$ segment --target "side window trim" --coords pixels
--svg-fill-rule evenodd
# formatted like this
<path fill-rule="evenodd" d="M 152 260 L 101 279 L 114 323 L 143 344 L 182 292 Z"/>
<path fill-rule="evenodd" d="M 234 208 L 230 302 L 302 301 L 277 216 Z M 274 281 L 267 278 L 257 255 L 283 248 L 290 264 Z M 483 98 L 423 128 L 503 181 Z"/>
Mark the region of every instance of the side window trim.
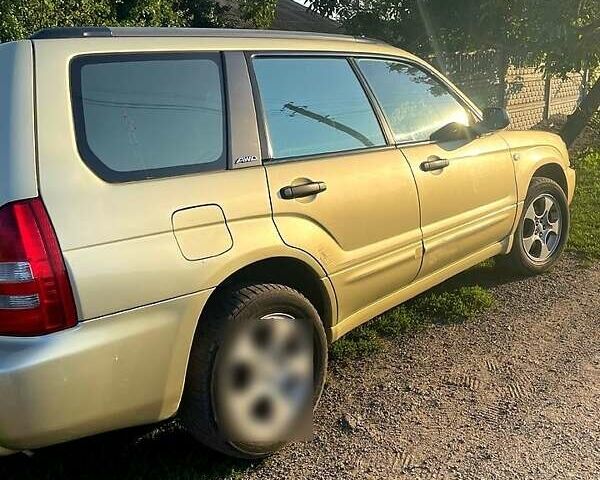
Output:
<path fill-rule="evenodd" d="M 266 162 L 270 162 L 273 157 L 271 143 L 268 130 L 266 126 L 266 118 L 255 72 L 253 64 L 253 60 L 255 57 L 260 55 L 260 52 L 245 52 L 247 65 L 249 73 L 257 120 L 257 125 L 259 134 L 261 149 L 261 155 L 264 163 Z"/>
<path fill-rule="evenodd" d="M 252 83 L 246 55 L 241 51 L 228 51 L 223 53 L 226 89 L 228 138 L 228 169 L 244 168 L 261 165 L 265 154 L 261 151 L 264 142 L 257 128 L 258 122 L 258 112 L 254 99 Z"/>
<path fill-rule="evenodd" d="M 227 82 L 225 74 L 225 61 L 221 51 L 203 51 L 201 52 L 130 52 L 98 53 L 78 55 L 72 58 L 69 64 L 69 82 L 71 106 L 73 117 L 74 133 L 78 152 L 81 159 L 88 168 L 97 176 L 108 183 L 126 183 L 136 181 L 152 180 L 227 169 L 227 161 L 229 153 L 229 110 L 227 90 Z M 148 170 L 116 171 L 107 166 L 93 151 L 89 145 L 85 131 L 85 127 L 82 97 L 81 72 L 84 65 L 118 61 L 126 61 L 134 57 L 137 61 L 150 60 L 171 60 L 179 58 L 192 59 L 203 59 L 210 58 L 216 61 L 219 71 L 223 119 L 223 151 L 221 157 L 214 162 L 164 167 Z"/>
<path fill-rule="evenodd" d="M 395 148 L 391 131 L 387 121 L 380 111 L 380 107 L 356 66 L 351 53 L 340 52 L 300 51 L 246 51 L 245 54 L 249 72 L 257 119 L 263 163 L 278 163 L 336 157 L 342 155 L 349 155 Z M 275 159 L 263 104 L 253 62 L 255 58 L 291 58 L 344 58 L 348 63 L 363 91 L 372 109 L 385 141 L 385 145 L 374 146 L 356 149 L 280 158 Z"/>
<path fill-rule="evenodd" d="M 421 145 L 436 144 L 431 140 L 425 140 L 397 142 L 394 137 L 392 128 L 390 122 L 381 105 L 364 74 L 358 66 L 357 60 L 384 60 L 391 61 L 415 68 L 435 79 L 466 111 L 472 117 L 477 120 L 481 120 L 481 114 L 468 102 L 464 99 L 462 94 L 451 84 L 443 77 L 439 75 L 426 66 L 419 63 L 403 57 L 398 57 L 358 54 L 352 55 L 352 60 L 356 67 L 357 74 L 368 87 L 369 94 L 372 95 L 385 122 L 392 136 L 392 144 L 398 147 L 403 147 L 417 145 Z"/>
<path fill-rule="evenodd" d="M 356 57 L 348 57 L 348 60 L 352 69 L 357 77 L 369 101 L 379 123 L 386 140 L 386 144 L 389 146 L 395 145 L 395 141 L 393 132 L 389 122 L 380 104 L 367 80 L 361 71 L 356 61 Z"/>

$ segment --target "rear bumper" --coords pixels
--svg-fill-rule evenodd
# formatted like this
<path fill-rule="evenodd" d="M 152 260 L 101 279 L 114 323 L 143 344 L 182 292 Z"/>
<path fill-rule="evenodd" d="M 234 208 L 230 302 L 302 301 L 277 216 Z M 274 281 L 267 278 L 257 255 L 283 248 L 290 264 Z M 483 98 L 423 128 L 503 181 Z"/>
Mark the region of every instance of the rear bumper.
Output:
<path fill-rule="evenodd" d="M 12 450 L 33 449 L 106 431 L 158 421 L 173 415 L 177 410 L 183 388 L 188 357 L 199 313 L 211 292 L 205 291 L 199 293 L 82 323 L 71 329 L 42 337 L 28 338 L 0 337 L 0 447 Z"/>

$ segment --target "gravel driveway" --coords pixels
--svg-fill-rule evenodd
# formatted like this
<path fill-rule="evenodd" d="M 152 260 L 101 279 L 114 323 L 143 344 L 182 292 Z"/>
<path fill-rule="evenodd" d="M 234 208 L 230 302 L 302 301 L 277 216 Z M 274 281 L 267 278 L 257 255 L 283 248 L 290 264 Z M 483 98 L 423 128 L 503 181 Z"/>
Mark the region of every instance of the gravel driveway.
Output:
<path fill-rule="evenodd" d="M 334 365 L 317 415 L 314 441 L 292 446 L 259 464 L 237 463 L 199 447 L 189 436 L 171 425 L 161 426 L 148 435 L 128 432 L 105 435 L 45 449 L 28 458 L 22 455 L 0 459 L 0 479 L 147 478 L 166 480 L 228 477 L 233 468 L 235 478 L 269 480 L 370 478 L 393 479 L 600 479 L 600 263 L 582 269 L 573 257 L 567 257 L 548 275 L 525 279 L 503 278 L 497 269 L 475 269 L 452 280 L 461 286 L 476 283 L 490 287 L 497 300 L 494 308 L 474 320 L 460 324 L 433 325 L 390 343 L 385 351 L 360 362 Z"/>
<path fill-rule="evenodd" d="M 492 286 L 497 306 L 474 321 L 463 324 L 431 326 L 390 345 L 386 352 L 364 362 L 335 366 L 316 418 L 317 425 L 313 442 L 291 447 L 248 472 L 242 478 L 270 479 L 329 478 L 394 478 L 427 479 L 480 478 L 491 479 L 600 478 L 600 264 L 584 270 L 571 258 L 566 258 L 552 273 L 537 278 L 505 279 L 506 283 Z M 476 280 L 485 284 L 497 284 L 498 271 L 482 271 Z M 472 280 L 467 273 L 459 281 L 467 283 Z"/>

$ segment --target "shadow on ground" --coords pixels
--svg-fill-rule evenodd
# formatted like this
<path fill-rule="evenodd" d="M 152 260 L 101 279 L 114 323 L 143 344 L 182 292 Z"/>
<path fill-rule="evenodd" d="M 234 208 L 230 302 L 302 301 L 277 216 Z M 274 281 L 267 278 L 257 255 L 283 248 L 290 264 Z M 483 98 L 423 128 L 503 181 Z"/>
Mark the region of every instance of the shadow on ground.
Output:
<path fill-rule="evenodd" d="M 20 454 L 0 459 L 0 480 L 33 479 L 38 480 L 51 479 L 131 479 L 136 478 L 170 480 L 191 479 L 221 479 L 252 468 L 253 462 L 234 460 L 202 447 L 175 422 L 167 422 L 160 425 L 109 433 L 36 451 L 32 457 Z M 491 262 L 473 268 L 445 282 L 435 289 L 447 290 L 459 287 L 476 285 L 490 287 L 518 281 L 518 277 L 496 266 Z"/>
<path fill-rule="evenodd" d="M 509 269 L 496 264 L 495 260 L 489 260 L 449 279 L 434 289 L 449 290 L 456 288 L 477 285 L 486 288 L 490 288 L 523 280 L 523 277 L 518 275 Z"/>
<path fill-rule="evenodd" d="M 22 453 L 0 459 L 0 478 L 4 480 L 33 479 L 39 480 L 50 479 L 146 479 L 176 480 L 191 479 L 221 479 L 253 467 L 251 462 L 234 460 L 202 447 L 173 421 L 153 427 L 139 428 L 105 434 L 36 451 L 31 458 Z"/>

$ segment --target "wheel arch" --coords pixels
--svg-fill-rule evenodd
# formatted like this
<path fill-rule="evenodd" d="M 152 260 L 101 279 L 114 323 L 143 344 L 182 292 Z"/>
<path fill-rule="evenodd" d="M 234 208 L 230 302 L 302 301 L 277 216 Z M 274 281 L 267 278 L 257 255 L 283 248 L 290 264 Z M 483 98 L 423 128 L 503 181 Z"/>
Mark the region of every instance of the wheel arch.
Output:
<path fill-rule="evenodd" d="M 307 263 L 300 259 L 289 256 L 276 256 L 255 261 L 239 268 L 224 279 L 219 284 L 213 291 L 201 312 L 197 328 L 201 328 L 202 316 L 209 309 L 211 305 L 224 290 L 236 284 L 261 283 L 273 283 L 285 285 L 298 291 L 310 301 L 318 312 L 330 342 L 331 338 L 331 329 L 335 322 L 337 315 L 337 306 L 334 292 L 328 279 L 320 276 L 318 272 Z"/>
<path fill-rule="evenodd" d="M 513 153 L 515 172 L 517 183 L 517 195 L 519 203 L 524 201 L 530 186 L 533 178 L 543 176 L 551 179 L 559 184 L 568 198 L 574 185 L 570 182 L 567 174 L 568 164 L 568 160 L 562 158 L 558 150 L 550 146 L 538 146 L 522 151 Z"/>
<path fill-rule="evenodd" d="M 529 184 L 530 184 L 534 177 L 543 177 L 548 178 L 554 181 L 561 187 L 567 198 L 569 197 L 569 189 L 566 175 L 561 165 L 557 162 L 549 161 L 536 169 L 531 178 Z"/>

